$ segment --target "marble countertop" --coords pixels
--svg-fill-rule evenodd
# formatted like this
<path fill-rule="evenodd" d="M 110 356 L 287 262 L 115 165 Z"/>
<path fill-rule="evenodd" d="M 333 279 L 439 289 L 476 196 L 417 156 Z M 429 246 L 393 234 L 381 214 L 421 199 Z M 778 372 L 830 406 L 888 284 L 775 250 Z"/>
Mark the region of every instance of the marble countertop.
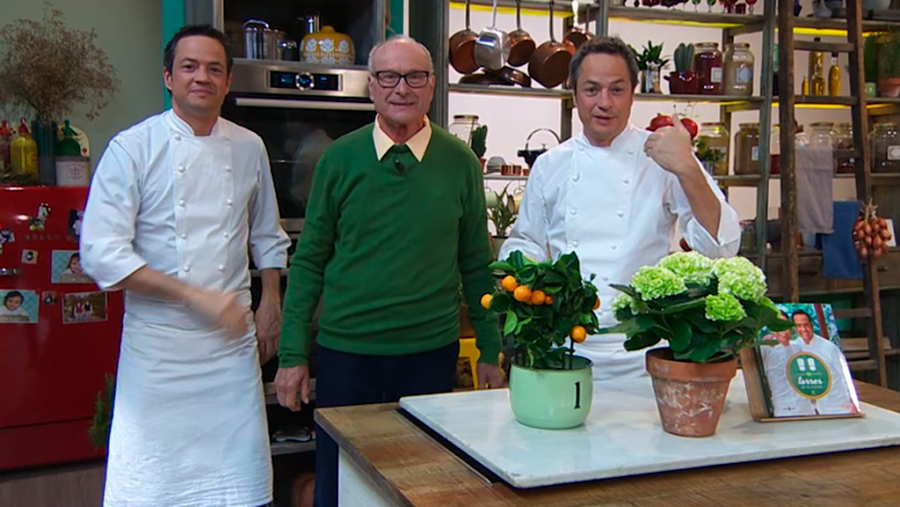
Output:
<path fill-rule="evenodd" d="M 716 435 L 700 439 L 675 436 L 662 431 L 649 377 L 608 382 L 595 382 L 592 410 L 584 426 L 570 430 L 542 430 L 523 426 L 515 421 L 509 405 L 508 390 L 490 390 L 403 398 L 400 406 L 513 487 L 528 488 L 691 468 L 895 445 L 900 444 L 900 414 L 867 404 L 862 404 L 863 418 L 761 423 L 752 420 L 740 371 L 731 385 L 725 409 Z"/>

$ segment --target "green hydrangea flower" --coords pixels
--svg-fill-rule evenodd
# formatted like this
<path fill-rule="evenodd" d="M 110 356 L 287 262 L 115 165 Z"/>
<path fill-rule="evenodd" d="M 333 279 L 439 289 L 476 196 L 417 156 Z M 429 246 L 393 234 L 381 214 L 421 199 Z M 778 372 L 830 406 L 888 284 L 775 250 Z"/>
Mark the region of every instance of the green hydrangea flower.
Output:
<path fill-rule="evenodd" d="M 629 309 L 633 315 L 638 313 L 634 307 L 634 299 L 630 295 L 622 293 L 618 295 L 614 298 L 612 302 L 612 307 L 615 314 L 622 310 Z"/>
<path fill-rule="evenodd" d="M 712 277 L 714 262 L 713 260 L 703 255 L 696 252 L 679 252 L 664 257 L 658 264 L 659 267 L 666 268 L 684 279 L 685 283 L 699 284 L 704 285 L 709 283 Z"/>
<path fill-rule="evenodd" d="M 717 293 L 722 294 L 730 294 L 745 301 L 761 302 L 767 290 L 765 275 L 759 268 L 750 261 L 742 257 L 736 257 L 725 259 L 720 259 L 714 263 L 713 271 L 718 279 Z"/>
<path fill-rule="evenodd" d="M 632 278 L 631 285 L 641 296 L 642 300 L 651 300 L 679 294 L 688 290 L 683 279 L 668 269 L 656 266 L 644 266 L 638 270 Z"/>
<path fill-rule="evenodd" d="M 747 315 L 739 300 L 731 294 L 720 294 L 716 295 L 710 295 L 706 297 L 705 304 L 705 315 L 708 320 L 717 321 L 736 321 L 745 318 Z"/>

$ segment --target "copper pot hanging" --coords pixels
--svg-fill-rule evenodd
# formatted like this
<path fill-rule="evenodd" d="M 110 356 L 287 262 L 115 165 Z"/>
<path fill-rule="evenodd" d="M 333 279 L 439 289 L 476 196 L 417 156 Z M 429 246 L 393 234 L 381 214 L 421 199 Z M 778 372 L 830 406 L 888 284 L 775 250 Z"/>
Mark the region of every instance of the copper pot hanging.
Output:
<path fill-rule="evenodd" d="M 452 35 L 449 41 L 449 58 L 451 66 L 458 72 L 462 74 L 469 74 L 475 72 L 480 67 L 475 60 L 474 51 L 478 35 L 470 29 L 470 1 L 466 0 L 465 9 L 465 29 L 457 32 Z"/>
<path fill-rule="evenodd" d="M 516 0 L 516 24 L 517 28 L 509 34 L 510 48 L 509 55 L 506 62 L 513 67 L 518 67 L 528 62 L 535 49 L 536 45 L 529 33 L 521 28 L 521 0 Z"/>
<path fill-rule="evenodd" d="M 555 40 L 553 26 L 553 14 L 554 0 L 549 1 L 550 39 L 536 48 L 529 61 L 528 72 L 533 79 L 547 88 L 553 88 L 565 82 L 569 73 L 569 65 L 573 55 L 567 50 L 566 45 Z"/>

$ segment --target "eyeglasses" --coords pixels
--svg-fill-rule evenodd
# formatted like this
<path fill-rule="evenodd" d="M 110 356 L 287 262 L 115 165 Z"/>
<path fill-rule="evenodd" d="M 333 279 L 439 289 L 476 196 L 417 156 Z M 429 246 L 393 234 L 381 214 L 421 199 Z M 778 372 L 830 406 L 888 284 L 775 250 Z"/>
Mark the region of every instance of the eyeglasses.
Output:
<path fill-rule="evenodd" d="M 385 88 L 393 88 L 399 85 L 401 79 L 405 79 L 408 86 L 412 88 L 421 88 L 427 85 L 431 72 L 427 71 L 413 71 L 406 74 L 401 74 L 391 71 L 378 71 L 373 73 L 379 85 Z"/>

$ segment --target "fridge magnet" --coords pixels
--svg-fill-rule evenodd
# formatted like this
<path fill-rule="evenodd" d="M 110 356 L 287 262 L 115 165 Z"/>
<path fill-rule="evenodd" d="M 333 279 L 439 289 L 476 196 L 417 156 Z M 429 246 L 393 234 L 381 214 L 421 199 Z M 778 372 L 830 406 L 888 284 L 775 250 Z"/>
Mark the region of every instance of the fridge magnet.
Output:
<path fill-rule="evenodd" d="M 752 414 L 755 420 L 817 419 L 861 416 L 859 400 L 846 359 L 842 350 L 835 318 L 830 304 L 776 304 L 782 319 L 792 321 L 795 329 L 781 332 L 770 332 L 765 328 L 758 338 L 767 342 L 754 349 L 747 350 L 742 355 Z"/>
<path fill-rule="evenodd" d="M 38 255 L 38 251 L 26 249 L 22 251 L 21 261 L 23 263 L 21 264 L 34 265 L 37 263 Z"/>
<path fill-rule="evenodd" d="M 3 245 L 6 243 L 11 243 L 15 241 L 15 236 L 11 229 L 0 229 L 0 254 L 4 253 L 3 252 Z"/>
<path fill-rule="evenodd" d="M 98 291 L 93 292 L 77 293 L 71 293 L 63 295 L 63 301 L 62 308 L 64 324 L 71 324 L 107 321 L 107 296 L 106 292 Z"/>
<path fill-rule="evenodd" d="M 52 305 L 57 303 L 57 293 L 54 291 L 44 291 L 41 295 L 41 300 L 44 305 Z"/>
<path fill-rule="evenodd" d="M 47 220 L 51 211 L 49 204 L 43 203 L 38 206 L 37 215 L 30 219 L 29 230 L 34 231 L 43 231 L 45 227 L 46 220 Z"/>
<path fill-rule="evenodd" d="M 0 289 L 0 320 L 0 324 L 7 323 L 37 323 L 38 319 L 38 301 L 37 292 L 20 289 L 6 290 Z"/>
<path fill-rule="evenodd" d="M 68 234 L 71 240 L 77 242 L 79 241 L 83 214 L 83 210 L 70 209 L 68 220 Z"/>
<path fill-rule="evenodd" d="M 76 250 L 52 250 L 51 283 L 95 283 L 83 270 L 80 259 L 80 253 Z"/>

